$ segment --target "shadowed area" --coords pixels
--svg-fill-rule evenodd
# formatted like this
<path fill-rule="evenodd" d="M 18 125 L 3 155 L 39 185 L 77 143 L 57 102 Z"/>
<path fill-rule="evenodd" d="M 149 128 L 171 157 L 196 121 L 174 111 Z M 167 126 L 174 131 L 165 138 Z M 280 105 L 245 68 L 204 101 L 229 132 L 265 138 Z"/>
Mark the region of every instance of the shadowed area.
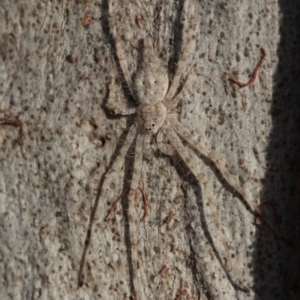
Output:
<path fill-rule="evenodd" d="M 300 126 L 299 118 L 300 114 L 300 59 L 299 55 L 300 43 L 300 2 L 291 0 L 287 1 L 279 1 L 282 17 L 280 25 L 280 42 L 278 46 L 277 53 L 279 59 L 277 69 L 273 78 L 273 99 L 271 99 L 271 112 L 273 123 L 273 127 L 270 137 L 267 150 L 267 168 L 262 199 L 268 203 L 262 210 L 271 216 L 285 238 L 292 242 L 292 247 L 277 239 L 264 227 L 258 231 L 256 243 L 256 251 L 254 257 L 254 272 L 255 276 L 254 289 L 257 300 L 268 299 L 281 299 L 284 294 L 286 299 L 299 299 L 299 257 L 296 263 L 296 254 L 299 250 L 299 241 L 296 237 L 296 226 L 299 219 L 299 172 L 300 162 L 299 158 Z M 280 278 L 281 282 L 278 282 L 277 288 L 270 288 L 268 284 L 274 278 Z M 275 216 L 279 212 L 278 218 Z"/>

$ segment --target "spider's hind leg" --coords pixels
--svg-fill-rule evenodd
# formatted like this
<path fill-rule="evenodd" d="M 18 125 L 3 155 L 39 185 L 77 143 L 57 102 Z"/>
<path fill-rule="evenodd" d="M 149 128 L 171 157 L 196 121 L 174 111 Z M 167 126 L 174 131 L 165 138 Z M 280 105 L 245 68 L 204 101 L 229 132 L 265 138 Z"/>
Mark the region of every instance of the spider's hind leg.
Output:
<path fill-rule="evenodd" d="M 227 169 L 224 162 L 218 155 L 213 152 L 209 150 L 199 142 L 190 134 L 188 130 L 175 119 L 171 117 L 170 121 L 171 125 L 175 132 L 181 136 L 184 139 L 202 155 L 214 163 L 214 164 L 223 176 L 227 182 L 243 199 L 253 214 L 260 217 L 268 226 L 277 237 L 285 241 L 287 241 L 277 229 L 272 222 L 263 216 L 259 209 L 252 204 L 252 201 L 245 191 L 240 185 L 235 176 L 232 175 Z"/>
<path fill-rule="evenodd" d="M 143 188 L 139 186 L 138 187 L 138 183 L 140 176 L 142 166 L 143 152 L 144 135 L 138 134 L 137 136 L 135 148 L 135 153 L 133 170 L 133 174 L 130 186 L 130 188 L 128 188 L 121 193 L 113 203 L 105 219 L 105 221 L 109 220 L 109 218 L 111 214 L 117 205 L 127 193 L 130 193 L 129 197 L 130 200 L 131 198 L 131 191 L 136 192 L 134 191 L 139 190 L 141 192 L 143 200 L 144 208 L 144 213 L 141 222 L 145 220 L 148 215 L 148 210 L 149 206 L 147 196 Z M 125 155 L 126 154 L 128 149 L 126 146 L 126 151 Z M 123 153 L 122 158 L 124 154 L 124 153 L 122 152 Z"/>
<path fill-rule="evenodd" d="M 140 177 L 142 166 L 143 155 L 144 149 L 144 145 L 145 135 L 139 134 L 138 135 L 136 141 L 135 149 L 135 153 L 133 170 L 133 174 L 130 187 L 131 190 L 136 190 L 138 189 L 141 193 L 143 198 L 144 210 L 144 214 L 141 220 L 142 223 L 145 220 L 148 215 L 148 206 L 149 208 L 147 197 L 145 192 L 143 188 L 141 188 L 138 184 Z"/>
<path fill-rule="evenodd" d="M 180 156 L 187 166 L 195 176 L 198 181 L 200 185 L 203 197 L 210 207 L 214 207 L 212 200 L 212 196 L 209 192 L 207 185 L 207 182 L 204 176 L 200 171 L 200 169 L 194 161 L 192 157 L 189 153 L 185 147 L 177 134 L 172 127 L 171 128 L 168 124 L 165 128 L 166 134 L 174 147 Z M 210 217 L 213 222 L 216 229 L 220 232 L 219 241 L 221 242 L 226 253 L 226 256 L 225 256 L 230 263 L 231 267 L 230 273 L 225 266 L 224 260 L 220 259 L 219 260 L 227 274 L 228 278 L 233 286 L 238 289 L 244 291 L 248 291 L 248 288 L 242 285 L 240 279 L 241 277 L 231 258 L 229 248 L 226 243 L 223 235 L 220 229 L 221 228 L 218 220 L 214 212 L 212 212 Z M 232 273 L 233 275 L 229 274 Z"/>

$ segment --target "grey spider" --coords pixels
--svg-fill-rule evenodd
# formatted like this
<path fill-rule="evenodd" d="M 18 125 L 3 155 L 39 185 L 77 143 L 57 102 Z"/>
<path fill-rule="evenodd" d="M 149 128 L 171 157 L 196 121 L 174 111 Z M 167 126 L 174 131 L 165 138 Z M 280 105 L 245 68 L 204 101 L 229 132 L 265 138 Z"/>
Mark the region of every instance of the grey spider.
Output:
<path fill-rule="evenodd" d="M 167 72 L 159 58 L 155 55 L 151 39 L 148 37 L 144 39 L 144 51 L 143 55 L 144 61 L 132 78 L 128 68 L 127 63 L 123 53 L 116 27 L 114 15 L 114 4 L 111 0 L 109 3 L 109 20 L 111 32 L 114 39 L 117 57 L 123 74 L 130 92 L 137 104 L 137 108 L 126 108 L 122 109 L 116 106 L 111 107 L 116 113 L 124 115 L 136 114 L 136 120 L 129 130 L 127 136 L 118 156 L 112 165 L 112 169 L 116 170 L 121 166 L 130 147 L 136 138 L 133 172 L 130 186 L 130 190 L 140 190 L 143 196 L 144 204 L 144 215 L 142 219 L 143 222 L 148 214 L 148 207 L 146 195 L 142 188 L 138 186 L 143 157 L 143 153 L 150 148 L 150 141 L 152 136 L 157 134 L 157 143 L 159 148 L 164 152 L 168 153 L 168 148 L 166 150 L 163 142 L 167 140 L 176 151 L 200 183 L 202 189 L 203 197 L 210 201 L 210 197 L 207 190 L 207 181 L 197 165 L 188 152 L 181 139 L 183 139 L 202 155 L 212 162 L 216 166 L 230 186 L 243 198 L 254 215 L 260 216 L 278 237 L 282 237 L 272 223 L 262 216 L 260 210 L 252 204 L 252 201 L 240 185 L 235 176 L 229 173 L 224 162 L 220 159 L 218 155 L 208 149 L 193 137 L 191 133 L 178 121 L 175 112 L 178 104 L 188 86 L 188 79 L 179 90 L 181 76 L 191 49 L 190 44 L 192 39 L 195 5 L 194 1 L 191 1 L 189 10 L 190 14 L 185 47 L 179 61 L 172 80 L 170 80 Z M 114 202 L 106 217 L 106 221 L 117 204 L 128 191 L 127 189 Z M 256 67 L 255 76 L 262 62 L 263 58 Z"/>

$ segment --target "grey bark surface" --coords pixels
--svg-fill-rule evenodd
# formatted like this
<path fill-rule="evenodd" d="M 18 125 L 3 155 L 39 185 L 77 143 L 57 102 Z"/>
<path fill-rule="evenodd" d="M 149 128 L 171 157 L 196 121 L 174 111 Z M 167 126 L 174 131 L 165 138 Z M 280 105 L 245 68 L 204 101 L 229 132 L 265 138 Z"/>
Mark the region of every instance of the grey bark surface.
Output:
<path fill-rule="evenodd" d="M 299 33 L 300 5 L 292 1 L 259 0 L 247 1 L 196 1 L 192 48 L 184 75 L 194 63 L 196 68 L 189 76 L 189 86 L 179 106 L 178 119 L 199 141 L 219 154 L 257 206 L 265 202 L 261 209 L 293 246 L 288 245 L 277 237 L 251 213 L 243 201 L 208 161 L 196 153 L 195 158 L 207 180 L 214 204 L 210 206 L 202 196 L 201 187 L 178 156 L 169 157 L 156 151 L 144 156 L 140 184 L 148 194 L 151 213 L 144 223 L 139 221 L 143 213 L 142 197 L 137 193 L 135 199 L 124 198 L 107 223 L 103 220 L 112 203 L 130 183 L 134 152 L 130 150 L 122 168 L 105 177 L 124 142 L 128 128 L 135 118 L 111 114 L 108 108 L 112 101 L 122 107 L 136 105 L 124 86 L 109 26 L 107 1 L 14 1 L 2 0 L 0 4 L 0 109 L 20 118 L 23 124 L 21 128 L 0 124 L 0 299 L 129 299 L 134 296 L 139 299 L 291 299 L 299 293 L 295 249 L 296 220 L 299 215 L 296 190 L 299 183 L 299 86 L 300 82 Z M 151 36 L 163 63 L 173 71 L 185 43 L 184 29 L 189 21 L 185 13 L 181 13 L 184 1 L 132 1 L 120 1 L 118 8 L 124 17 L 115 20 L 131 72 L 139 67 L 140 39 L 146 35 Z M 241 90 L 227 80 L 232 74 L 247 82 L 261 55 L 260 46 L 265 48 L 268 55 L 254 84 Z M 110 190 L 103 196 L 103 182 L 109 183 Z M 219 227 L 212 221 L 218 219 Z"/>

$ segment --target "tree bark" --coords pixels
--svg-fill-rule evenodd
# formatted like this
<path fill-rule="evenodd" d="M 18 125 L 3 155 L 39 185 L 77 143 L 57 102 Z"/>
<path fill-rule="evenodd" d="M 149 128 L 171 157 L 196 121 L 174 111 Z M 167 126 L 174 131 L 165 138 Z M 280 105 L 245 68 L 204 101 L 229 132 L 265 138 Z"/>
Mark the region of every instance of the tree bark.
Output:
<path fill-rule="evenodd" d="M 156 151 L 144 155 L 139 185 L 147 192 L 151 212 L 145 222 L 139 221 L 143 214 L 143 202 L 140 193 L 130 192 L 118 205 L 108 222 L 104 219 L 112 203 L 130 184 L 134 152 L 132 146 L 119 170 L 112 170 L 112 165 L 119 153 L 130 126 L 135 120 L 134 116 L 112 115 L 109 106 L 132 107 L 136 104 L 126 88 L 117 57 L 108 19 L 113 17 L 131 74 L 140 66 L 143 36 L 151 37 L 159 57 L 172 76 L 186 41 L 186 29 L 190 20 L 184 1 L 114 1 L 117 12 L 109 17 L 107 1 L 13 1 L 3 0 L 0 5 L 0 102 L 1 116 L 0 139 L 0 212 L 1 216 L 0 253 L 0 299 L 257 299 L 286 299 L 299 296 L 297 256 L 296 224 L 299 217 L 299 154 L 299 88 L 300 84 L 299 37 L 300 4 L 295 1 L 258 0 L 246 1 L 196 1 L 192 47 L 183 76 L 183 83 L 191 66 L 196 65 L 188 78 L 188 87 L 178 107 L 178 120 L 203 144 L 217 153 L 264 216 L 272 221 L 285 240 L 276 237 L 260 218 L 255 217 L 238 193 L 227 184 L 218 169 L 186 144 L 188 150 L 207 179 L 211 204 L 205 198 L 200 184 L 176 154 L 171 157 Z M 232 76 L 247 82 L 261 56 L 261 47 L 266 48 L 267 56 L 254 83 L 248 87 L 240 88 L 228 80 Z"/>

